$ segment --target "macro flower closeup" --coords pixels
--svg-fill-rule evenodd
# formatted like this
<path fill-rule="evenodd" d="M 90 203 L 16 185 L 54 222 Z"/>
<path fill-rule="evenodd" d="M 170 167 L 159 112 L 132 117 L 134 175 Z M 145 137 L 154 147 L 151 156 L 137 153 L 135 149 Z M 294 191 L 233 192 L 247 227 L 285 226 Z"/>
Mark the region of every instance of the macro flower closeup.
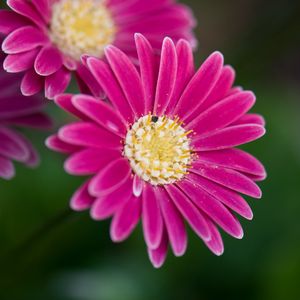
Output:
<path fill-rule="evenodd" d="M 74 71 L 83 92 L 87 89 L 101 93 L 97 84 L 80 62 L 80 57 L 84 54 L 102 58 L 105 46 L 113 44 L 121 49 L 134 59 L 135 54 L 133 36 L 135 32 L 140 32 L 147 36 L 156 50 L 159 50 L 164 36 L 169 36 L 176 40 L 183 38 L 188 39 L 194 46 L 196 43 L 192 31 L 195 21 L 191 12 L 186 6 L 177 3 L 173 0 L 37 0 L 6 0 L 11 10 L 0 10 L 0 32 L 7 36 L 2 45 L 2 49 L 7 55 L 4 64 L 4 70 L 14 73 L 26 71 L 20 87 L 24 95 L 33 95 L 44 89 L 46 98 L 52 99 L 56 95 L 65 91 L 69 84 L 72 72 Z"/>
<path fill-rule="evenodd" d="M 248 219 L 253 217 L 251 209 L 241 194 L 259 199 L 262 194 L 256 182 L 265 179 L 266 173 L 261 163 L 251 155 L 235 147 L 254 141 L 265 134 L 264 120 L 260 115 L 249 113 L 255 102 L 254 93 L 233 86 L 235 77 L 234 70 L 229 66 L 224 66 L 223 57 L 219 52 L 212 53 L 195 72 L 191 45 L 185 40 L 174 42 L 169 38 L 164 38 L 159 65 L 156 60 L 155 51 L 147 39 L 142 34 L 136 34 L 135 38 L 139 69 L 135 67 L 128 56 L 114 45 L 104 48 L 106 62 L 93 57 L 85 57 L 85 64 L 107 95 L 107 102 L 102 101 L 92 96 L 67 94 L 56 97 L 56 104 L 81 120 L 62 127 L 57 134 L 47 139 L 48 148 L 70 155 L 65 164 L 65 170 L 72 175 L 86 175 L 90 177 L 75 193 L 71 201 L 71 207 L 78 211 L 89 209 L 94 220 L 101 220 L 112 217 L 110 233 L 113 241 L 120 242 L 128 237 L 141 219 L 145 239 L 150 259 L 155 267 L 160 267 L 165 260 L 169 243 L 175 256 L 184 255 L 187 246 L 186 222 L 203 241 L 212 252 L 220 256 L 223 252 L 223 242 L 219 232 L 220 228 L 235 238 L 243 238 L 243 231 L 236 214 Z"/>
<path fill-rule="evenodd" d="M 0 74 L 0 86 L 1 90 L 0 97 L 0 178 L 7 179 L 11 179 L 15 174 L 15 169 L 13 163 L 15 161 L 22 163 L 30 167 L 35 167 L 39 162 L 39 156 L 35 149 L 27 138 L 15 128 L 25 128 L 25 127 L 37 129 L 50 129 L 52 124 L 50 118 L 42 111 L 45 105 L 43 99 L 37 95 L 30 97 L 24 97 L 19 91 L 17 87 L 21 79 L 20 75 L 12 74 L 7 74 L 1 67 Z M 4 58 L 4 54 L 0 52 L 0 62 L 2 62 Z"/>

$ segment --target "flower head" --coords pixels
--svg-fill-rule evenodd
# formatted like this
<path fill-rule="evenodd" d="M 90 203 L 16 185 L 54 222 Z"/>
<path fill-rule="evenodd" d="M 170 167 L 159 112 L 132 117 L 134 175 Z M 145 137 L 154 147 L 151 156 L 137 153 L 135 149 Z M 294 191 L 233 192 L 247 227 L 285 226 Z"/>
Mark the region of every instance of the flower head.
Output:
<path fill-rule="evenodd" d="M 46 114 L 42 112 L 45 104 L 41 97 L 37 95 L 30 97 L 24 97 L 20 92 L 16 92 L 16 88 L 21 79 L 19 75 L 11 74 L 7 74 L 1 67 L 0 74 L 0 84 L 1 88 L 0 99 L 0 178 L 6 179 L 10 179 L 15 176 L 15 171 L 13 161 L 20 162 L 30 167 L 36 166 L 39 162 L 39 157 L 37 152 L 31 144 L 29 140 L 15 128 L 23 128 L 25 127 L 41 129 L 48 129 L 51 127 L 52 123 L 50 119 Z M 0 62 L 2 62 L 4 58 L 4 54 L 0 52 Z"/>
<path fill-rule="evenodd" d="M 65 91 L 69 84 L 72 74 L 74 70 L 80 84 L 81 89 L 99 90 L 97 83 L 90 77 L 86 80 L 88 73 L 80 61 L 80 57 L 85 54 L 99 58 L 103 57 L 105 45 L 114 44 L 131 56 L 135 58 L 134 40 L 133 36 L 136 31 L 141 32 L 147 36 L 158 51 L 164 36 L 168 35 L 177 40 L 183 37 L 195 45 L 195 40 L 191 30 L 195 25 L 195 21 L 190 11 L 186 6 L 178 4 L 173 0 L 115 0 L 34 0 L 30 1 L 24 0 L 7 0 L 7 4 L 13 10 L 0 10 L 0 32 L 7 36 L 2 45 L 3 50 L 8 55 L 4 62 L 4 69 L 13 73 L 25 71 L 21 86 L 21 90 L 24 95 L 32 95 L 44 89 L 46 97 L 52 99 L 56 95 Z"/>
<path fill-rule="evenodd" d="M 154 51 L 147 39 L 137 33 L 135 37 L 140 69 L 136 69 L 127 55 L 113 45 L 104 49 L 107 63 L 92 57 L 85 59 L 85 64 L 107 94 L 107 102 L 102 102 L 91 96 L 83 95 L 64 95 L 56 98 L 56 103 L 65 110 L 78 117 L 79 121 L 65 126 L 55 135 L 48 139 L 47 144 L 50 148 L 70 155 L 65 164 L 66 171 L 74 175 L 87 175 L 92 176 L 76 192 L 71 201 L 72 208 L 76 210 L 90 209 L 92 217 L 98 221 L 112 216 L 111 239 L 118 242 L 126 239 L 141 218 L 146 243 L 151 261 L 157 267 L 161 266 L 165 259 L 169 242 L 176 257 L 183 255 L 188 245 L 184 219 L 214 254 L 223 254 L 223 245 L 218 226 L 235 238 L 243 238 L 243 229 L 233 213 L 252 219 L 252 210 L 240 194 L 260 199 L 261 191 L 255 182 L 265 179 L 266 174 L 263 166 L 255 157 L 236 147 L 259 138 L 265 133 L 263 117 L 249 113 L 255 102 L 254 93 L 233 87 L 235 74 L 232 68 L 223 64 L 223 56 L 218 52 L 213 53 L 195 72 L 191 45 L 182 39 L 175 45 L 169 37 L 164 40 L 159 65 L 155 61 Z"/>

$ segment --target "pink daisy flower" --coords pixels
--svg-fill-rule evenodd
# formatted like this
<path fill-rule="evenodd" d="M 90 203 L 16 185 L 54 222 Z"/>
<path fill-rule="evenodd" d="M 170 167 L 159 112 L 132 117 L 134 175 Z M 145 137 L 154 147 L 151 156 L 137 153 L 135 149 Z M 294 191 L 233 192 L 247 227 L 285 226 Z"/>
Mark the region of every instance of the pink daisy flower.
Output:
<path fill-rule="evenodd" d="M 252 211 L 241 194 L 256 198 L 261 198 L 261 191 L 255 182 L 265 179 L 266 173 L 261 163 L 251 155 L 234 147 L 259 139 L 265 133 L 263 117 L 248 113 L 255 103 L 255 97 L 252 92 L 233 87 L 235 73 L 231 67 L 223 65 L 223 56 L 218 52 L 213 53 L 195 72 L 191 45 L 182 39 L 175 45 L 169 37 L 164 40 L 159 65 L 154 58 L 154 51 L 147 39 L 136 33 L 135 38 L 140 68 L 138 72 L 127 55 L 113 45 L 104 49 L 107 63 L 92 57 L 86 58 L 85 63 L 95 78 L 103 88 L 108 98 L 106 103 L 86 95 L 63 95 L 56 98 L 55 103 L 81 120 L 65 126 L 46 141 L 49 148 L 71 155 L 65 163 L 65 170 L 70 174 L 92 176 L 75 192 L 70 205 L 75 211 L 90 209 L 92 218 L 100 220 L 112 217 L 110 234 L 113 241 L 120 242 L 127 238 L 141 219 L 146 243 L 151 261 L 156 268 L 164 263 L 169 243 L 176 257 L 185 254 L 187 244 L 186 221 L 212 252 L 219 256 L 224 252 L 219 228 L 236 238 L 242 238 L 244 232 L 235 214 L 252 220 Z"/>
<path fill-rule="evenodd" d="M 7 0 L 7 4 L 13 10 L 0 10 L 0 31 L 7 36 L 2 45 L 3 51 L 8 55 L 4 62 L 4 69 L 13 73 L 26 71 L 20 87 L 24 95 L 32 95 L 44 89 L 47 98 L 52 99 L 56 95 L 65 91 L 69 84 L 72 74 L 74 70 L 83 91 L 87 88 L 99 92 L 99 87 L 80 62 L 81 55 L 86 54 L 102 58 L 105 46 L 113 44 L 132 56 L 135 56 L 133 34 L 140 31 L 147 36 L 156 49 L 160 49 L 163 37 L 167 35 L 175 40 L 185 38 L 195 45 L 195 39 L 192 33 L 192 29 L 195 25 L 195 21 L 191 12 L 186 6 L 179 4 L 174 0 L 43 0 Z M 88 83 L 88 88 L 84 82 Z"/>
<path fill-rule="evenodd" d="M 52 124 L 49 118 L 42 110 L 45 104 L 41 97 L 36 96 L 28 97 L 24 97 L 20 92 L 16 92 L 17 87 L 21 79 L 22 78 L 18 75 L 7 74 L 1 67 L 0 74 L 0 87 L 1 91 L 0 96 L 0 178 L 6 179 L 10 179 L 15 176 L 15 171 L 13 161 L 20 162 L 30 167 L 36 166 L 39 162 L 39 157 L 35 149 L 31 144 L 32 143 L 14 128 L 18 127 L 27 127 L 41 129 L 49 129 Z M 0 63 L 3 62 L 4 57 L 3 53 L 0 53 Z"/>

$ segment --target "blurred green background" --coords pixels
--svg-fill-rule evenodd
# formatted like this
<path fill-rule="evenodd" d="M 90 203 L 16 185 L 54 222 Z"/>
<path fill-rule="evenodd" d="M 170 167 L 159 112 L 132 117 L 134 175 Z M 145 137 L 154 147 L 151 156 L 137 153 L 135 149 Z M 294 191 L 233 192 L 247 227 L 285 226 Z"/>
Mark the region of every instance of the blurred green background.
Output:
<path fill-rule="evenodd" d="M 245 231 L 244 240 L 236 240 L 224 234 L 225 252 L 221 258 L 213 256 L 195 235 L 190 232 L 188 252 L 181 258 L 174 258 L 170 252 L 163 269 L 155 270 L 148 260 L 140 228 L 123 244 L 114 244 L 110 241 L 108 232 L 109 222 L 93 222 L 87 213 L 70 213 L 68 206 L 69 198 L 82 179 L 66 175 L 62 167 L 63 157 L 44 148 L 43 141 L 47 134 L 30 133 L 41 153 L 42 163 L 38 170 L 30 170 L 18 165 L 17 176 L 12 182 L 0 181 L 0 300 L 114 300 L 187 299 L 191 300 L 240 299 L 264 299 L 269 300 L 300 299 L 300 136 L 300 0 L 267 1 L 257 0 L 242 1 L 234 0 L 187 0 L 183 2 L 191 6 L 199 22 L 197 33 L 200 43 L 196 56 L 198 64 L 213 50 L 224 52 L 226 63 L 233 65 L 237 72 L 237 84 L 255 91 L 257 98 L 256 112 L 262 113 L 267 121 L 268 134 L 261 140 L 245 147 L 263 161 L 268 171 L 268 179 L 261 184 L 264 194 L 262 200 L 249 199 L 255 215 L 253 222 L 242 220 Z M 63 120 L 64 114 L 50 104 L 50 111 L 57 120 Z"/>

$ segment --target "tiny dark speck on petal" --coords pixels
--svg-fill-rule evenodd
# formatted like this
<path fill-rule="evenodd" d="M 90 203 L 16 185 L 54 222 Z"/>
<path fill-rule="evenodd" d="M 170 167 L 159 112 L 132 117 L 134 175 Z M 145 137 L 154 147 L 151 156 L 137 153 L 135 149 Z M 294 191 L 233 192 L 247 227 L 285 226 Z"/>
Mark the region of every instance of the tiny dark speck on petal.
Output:
<path fill-rule="evenodd" d="M 151 120 L 152 120 L 153 123 L 156 123 L 157 122 L 159 118 L 156 116 L 152 116 Z"/>

